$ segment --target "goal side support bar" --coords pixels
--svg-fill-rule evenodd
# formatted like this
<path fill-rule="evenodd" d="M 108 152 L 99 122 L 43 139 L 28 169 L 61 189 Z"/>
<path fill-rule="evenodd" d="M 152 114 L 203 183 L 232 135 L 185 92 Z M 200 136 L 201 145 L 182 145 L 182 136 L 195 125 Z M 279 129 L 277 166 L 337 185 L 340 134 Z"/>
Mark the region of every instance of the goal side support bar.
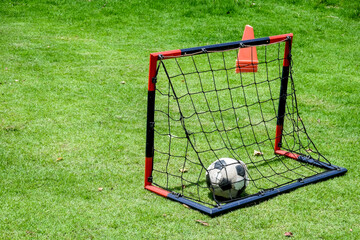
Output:
<path fill-rule="evenodd" d="M 275 137 L 274 151 L 280 150 L 281 146 L 282 135 L 285 113 L 286 108 L 287 90 L 288 82 L 290 67 L 291 59 L 291 55 L 292 37 L 289 36 L 286 42 L 285 47 L 283 65 L 281 81 L 280 92 L 278 109 L 277 118 L 277 123 Z"/>

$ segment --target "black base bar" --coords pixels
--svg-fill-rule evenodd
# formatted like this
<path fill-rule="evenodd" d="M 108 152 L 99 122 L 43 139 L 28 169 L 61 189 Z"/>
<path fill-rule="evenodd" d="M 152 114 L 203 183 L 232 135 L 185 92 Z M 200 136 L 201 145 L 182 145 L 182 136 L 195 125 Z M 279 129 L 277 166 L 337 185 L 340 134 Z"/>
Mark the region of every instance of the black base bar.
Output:
<path fill-rule="evenodd" d="M 328 171 L 309 177 L 303 179 L 299 179 L 299 181 L 277 188 L 265 191 L 261 193 L 255 194 L 239 200 L 222 205 L 218 207 L 211 208 L 183 197 L 179 197 L 178 195 L 171 193 L 168 194 L 167 198 L 171 199 L 178 202 L 185 204 L 190 207 L 210 216 L 213 217 L 217 216 L 236 209 L 259 203 L 260 202 L 276 196 L 310 184 L 322 181 L 338 176 L 345 174 L 348 170 L 345 168 L 339 167 L 335 165 L 324 163 L 313 159 L 307 158 L 301 156 L 297 159 L 299 161 L 318 166 L 319 167 L 327 169 Z"/>

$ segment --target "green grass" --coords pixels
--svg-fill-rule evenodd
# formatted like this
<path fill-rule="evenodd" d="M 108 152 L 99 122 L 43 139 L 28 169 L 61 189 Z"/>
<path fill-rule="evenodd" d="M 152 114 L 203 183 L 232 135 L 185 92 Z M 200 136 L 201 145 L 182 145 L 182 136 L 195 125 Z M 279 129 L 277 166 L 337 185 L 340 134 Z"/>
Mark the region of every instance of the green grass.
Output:
<path fill-rule="evenodd" d="M 360 239 L 360 227 L 358 147 L 360 140 L 360 132 L 359 25 L 359 3 L 342 1 L 218 1 L 214 0 L 192 1 L 98 1 L 94 0 L 62 1 L 4 1 L 0 3 L 0 233 L 0 239 L 36 238 L 41 239 L 155 239 L 275 239 L 284 238 L 284 232 L 291 231 L 296 239 Z M 145 126 L 149 53 L 239 40 L 246 23 L 253 26 L 257 37 L 293 32 L 294 77 L 296 84 L 300 113 L 312 138 L 322 153 L 333 163 L 350 170 L 345 176 L 299 189 L 254 206 L 238 210 L 216 218 L 211 218 L 143 190 L 143 172 L 145 145 Z M 196 223 L 198 219 L 208 222 L 209 227 Z"/>

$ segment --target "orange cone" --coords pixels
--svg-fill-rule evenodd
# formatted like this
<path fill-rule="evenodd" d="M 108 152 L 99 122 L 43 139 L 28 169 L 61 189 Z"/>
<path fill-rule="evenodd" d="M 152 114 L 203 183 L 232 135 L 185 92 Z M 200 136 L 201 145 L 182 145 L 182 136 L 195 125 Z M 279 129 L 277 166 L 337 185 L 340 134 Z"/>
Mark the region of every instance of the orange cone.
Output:
<path fill-rule="evenodd" d="M 256 47 L 249 47 L 247 48 L 240 48 L 239 51 L 236 63 L 236 73 L 245 72 L 257 72 L 258 61 Z M 253 29 L 250 25 L 246 25 L 245 28 L 243 35 L 242 40 L 245 40 L 254 39 L 254 33 Z"/>

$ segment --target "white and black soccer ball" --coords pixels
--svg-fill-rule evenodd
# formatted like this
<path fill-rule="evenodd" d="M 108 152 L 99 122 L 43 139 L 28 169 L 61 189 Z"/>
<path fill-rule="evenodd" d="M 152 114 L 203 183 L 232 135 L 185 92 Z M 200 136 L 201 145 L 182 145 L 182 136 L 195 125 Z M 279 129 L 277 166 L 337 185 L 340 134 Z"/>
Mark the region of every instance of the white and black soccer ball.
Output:
<path fill-rule="evenodd" d="M 225 198 L 234 198 L 240 195 L 245 189 L 249 181 L 247 172 L 247 168 L 244 162 L 230 158 L 222 158 L 215 161 L 207 168 L 206 175 L 206 182 L 209 189 L 217 196 Z"/>

